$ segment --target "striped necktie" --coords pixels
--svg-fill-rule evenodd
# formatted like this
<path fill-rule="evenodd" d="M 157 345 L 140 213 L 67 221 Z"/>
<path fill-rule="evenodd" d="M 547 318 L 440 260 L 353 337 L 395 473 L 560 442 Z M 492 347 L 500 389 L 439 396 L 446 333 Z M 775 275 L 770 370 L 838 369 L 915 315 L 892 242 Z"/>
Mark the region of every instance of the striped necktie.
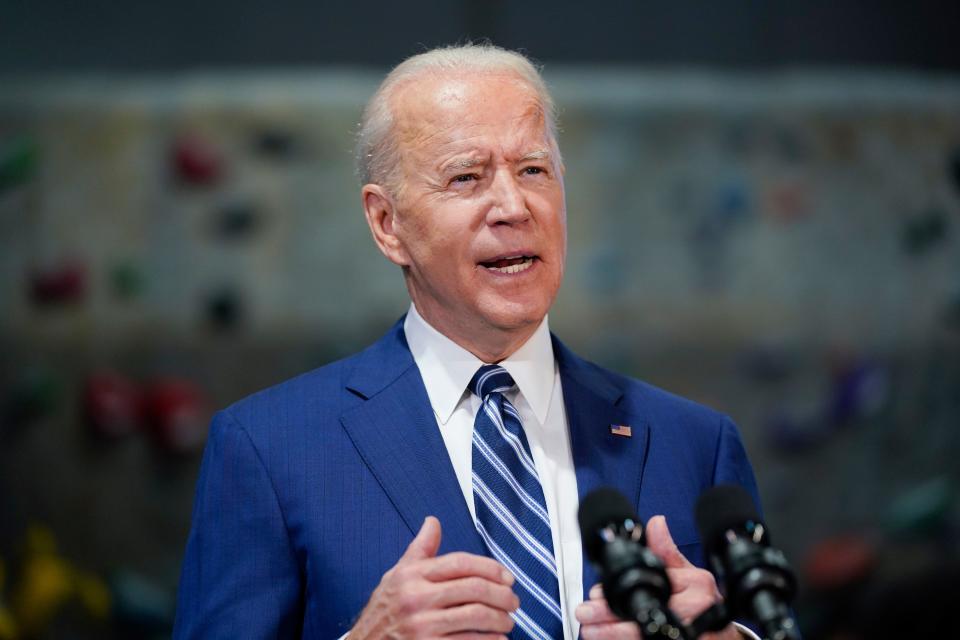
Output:
<path fill-rule="evenodd" d="M 519 415 L 503 393 L 514 387 L 515 383 L 507 371 L 498 365 L 485 365 L 478 370 L 469 384 L 469 389 L 481 399 L 482 405 L 476 416 L 472 440 L 472 478 L 477 528 L 493 557 L 510 570 L 516 578 L 515 587 L 521 606 L 512 616 L 516 624 L 510 638 L 532 638 L 538 640 L 562 639 L 563 633 L 557 572 L 549 520 L 542 489 Z"/>

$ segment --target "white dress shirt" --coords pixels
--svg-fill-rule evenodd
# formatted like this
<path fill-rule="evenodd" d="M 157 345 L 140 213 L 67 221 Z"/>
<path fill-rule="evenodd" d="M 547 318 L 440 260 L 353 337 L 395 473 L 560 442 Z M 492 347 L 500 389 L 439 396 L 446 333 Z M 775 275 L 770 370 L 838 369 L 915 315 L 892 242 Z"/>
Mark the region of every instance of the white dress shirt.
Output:
<path fill-rule="evenodd" d="M 543 490 L 551 528 L 553 546 L 557 567 L 565 640 L 575 640 L 579 633 L 579 625 L 574 616 L 575 608 L 583 601 L 581 539 L 577 518 L 578 493 L 559 373 L 554 357 L 547 319 L 545 317 L 538 329 L 522 347 L 499 364 L 510 373 L 517 385 L 507 396 L 519 413 Z M 476 517 L 472 486 L 472 436 L 475 417 L 482 403 L 467 387 L 474 374 L 485 363 L 431 327 L 411 304 L 404 326 L 407 341 L 422 378 L 446 448 L 471 515 Z"/>

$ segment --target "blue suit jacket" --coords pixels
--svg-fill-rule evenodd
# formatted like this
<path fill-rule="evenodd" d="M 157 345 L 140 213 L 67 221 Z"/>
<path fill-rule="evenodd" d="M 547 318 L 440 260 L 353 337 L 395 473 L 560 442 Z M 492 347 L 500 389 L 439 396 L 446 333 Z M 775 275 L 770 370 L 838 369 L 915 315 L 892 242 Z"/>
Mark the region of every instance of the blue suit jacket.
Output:
<path fill-rule="evenodd" d="M 383 574 L 395 564 L 428 514 L 438 516 L 443 528 L 440 554 L 460 550 L 480 555 L 486 552 L 472 521 L 443 442 L 420 375 L 398 322 L 386 336 L 364 351 L 251 396 L 215 415 L 202 464 L 178 595 L 175 638 L 336 638 L 348 631 Z M 718 413 L 580 359 L 554 338 L 580 497 L 603 484 L 617 488 L 635 504 L 642 519 L 663 513 L 682 552 L 696 564 L 702 563 L 692 508 L 700 493 L 715 483 L 743 484 L 757 498 L 754 477 L 734 424 Z M 610 434 L 610 425 L 631 425 L 632 438 Z M 592 569 L 584 562 L 584 593 L 596 581 Z"/>

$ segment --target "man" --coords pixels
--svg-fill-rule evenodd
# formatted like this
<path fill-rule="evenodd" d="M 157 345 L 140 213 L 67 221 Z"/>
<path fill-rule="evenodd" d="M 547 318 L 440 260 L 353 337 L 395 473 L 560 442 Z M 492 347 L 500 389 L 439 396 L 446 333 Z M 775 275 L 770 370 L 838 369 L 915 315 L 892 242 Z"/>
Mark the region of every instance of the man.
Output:
<path fill-rule="evenodd" d="M 671 608 L 688 620 L 719 598 L 714 579 L 689 561 L 702 562 L 692 521 L 693 501 L 712 484 L 737 481 L 756 495 L 753 475 L 733 424 L 721 415 L 581 360 L 550 335 L 545 318 L 562 280 L 567 247 L 563 172 L 551 99 L 534 67 L 520 55 L 486 45 L 437 49 L 407 60 L 390 73 L 366 109 L 358 143 L 363 206 L 374 240 L 384 256 L 401 267 L 412 304 L 405 318 L 368 350 L 245 399 L 215 417 L 201 473 L 179 594 L 176 637 L 259 637 L 374 638 L 479 637 L 590 638 L 640 637 L 635 625 L 614 620 L 583 557 L 575 513 L 579 497 L 602 485 L 617 487 L 648 521 L 648 543 L 667 563 L 674 589 Z M 731 625 L 717 637 L 740 637 Z"/>

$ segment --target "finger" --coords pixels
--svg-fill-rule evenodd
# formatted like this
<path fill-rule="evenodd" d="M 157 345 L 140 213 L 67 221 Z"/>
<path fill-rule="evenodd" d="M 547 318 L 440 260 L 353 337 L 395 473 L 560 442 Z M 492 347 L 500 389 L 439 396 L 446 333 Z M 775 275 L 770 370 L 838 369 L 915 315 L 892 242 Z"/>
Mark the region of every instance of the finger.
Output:
<path fill-rule="evenodd" d="M 462 632 L 478 632 L 504 634 L 508 633 L 513 629 L 514 621 L 506 612 L 475 603 L 439 610 L 432 610 L 418 615 L 419 619 L 417 626 L 423 631 L 422 636 L 439 636 Z"/>
<path fill-rule="evenodd" d="M 694 566 L 682 555 L 674 542 L 670 533 L 664 516 L 660 515 L 653 517 L 647 522 L 646 535 L 647 544 L 651 551 L 662 559 L 667 568 L 688 568 Z"/>
<path fill-rule="evenodd" d="M 584 640 L 640 640 L 641 637 L 638 625 L 633 622 L 620 622 L 615 623 L 592 625 L 586 625 L 581 627 L 581 638 Z"/>
<path fill-rule="evenodd" d="M 607 602 L 601 599 L 597 600 L 592 600 L 579 604 L 575 611 L 575 618 L 582 624 L 603 624 L 621 621 L 610 609 Z"/>
<path fill-rule="evenodd" d="M 672 584 L 674 592 L 668 603 L 671 610 L 684 622 L 688 622 L 721 599 L 715 580 L 709 572 L 695 568 L 693 569 L 668 569 L 667 572 Z"/>
<path fill-rule="evenodd" d="M 416 560 L 430 558 L 435 556 L 439 548 L 441 537 L 441 528 L 439 520 L 432 516 L 428 516 L 424 521 L 418 533 L 408 546 L 400 560 Z"/>
<path fill-rule="evenodd" d="M 666 571 L 675 595 L 683 592 L 690 591 L 700 593 L 714 601 L 719 600 L 721 596 L 714 576 L 708 571 L 694 567 L 686 567 L 673 569 L 669 568 Z"/>
<path fill-rule="evenodd" d="M 589 594 L 589 598 L 593 600 L 603 599 L 603 588 L 601 583 L 597 583 L 590 589 Z"/>
<path fill-rule="evenodd" d="M 434 584 L 435 593 L 431 599 L 432 608 L 445 608 L 457 605 L 473 603 L 480 603 L 505 612 L 515 611 L 519 606 L 519 599 L 510 587 L 501 583 L 478 577 L 467 577 Z"/>
<path fill-rule="evenodd" d="M 499 563 L 491 558 L 471 554 L 464 552 L 455 552 L 438 557 L 424 570 L 423 577 L 436 583 L 471 576 L 478 577 L 509 586 L 513 585 L 514 579 L 512 574 Z"/>

